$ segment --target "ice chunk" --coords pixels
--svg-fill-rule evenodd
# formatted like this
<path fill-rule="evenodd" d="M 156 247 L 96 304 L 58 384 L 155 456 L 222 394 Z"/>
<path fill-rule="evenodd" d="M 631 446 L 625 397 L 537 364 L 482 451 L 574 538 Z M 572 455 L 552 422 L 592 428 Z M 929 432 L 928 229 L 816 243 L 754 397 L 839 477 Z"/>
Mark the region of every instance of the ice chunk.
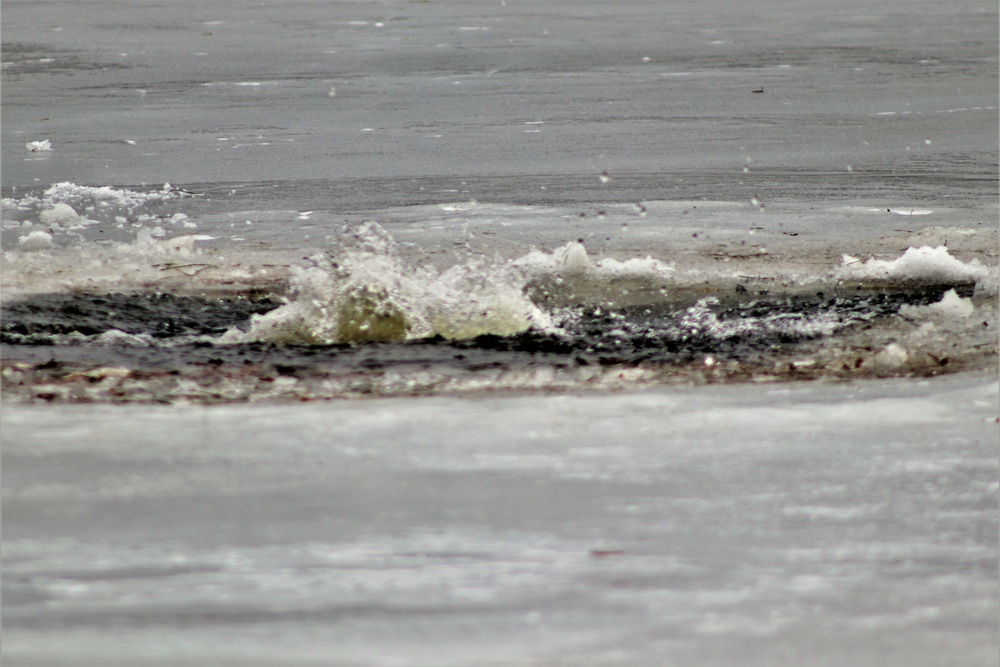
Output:
<path fill-rule="evenodd" d="M 902 209 L 888 209 L 889 212 L 897 215 L 910 216 L 930 215 L 934 212 L 930 209 L 908 208 L 904 208 Z"/>
<path fill-rule="evenodd" d="M 110 329 L 95 337 L 95 342 L 100 345 L 119 346 L 148 347 L 152 346 L 155 342 L 153 336 L 148 333 L 132 334 L 127 333 L 118 329 Z"/>
<path fill-rule="evenodd" d="M 70 205 L 63 203 L 56 203 L 52 208 L 41 212 L 40 217 L 41 222 L 50 226 L 65 227 L 69 227 L 78 225 L 85 221 Z"/>
<path fill-rule="evenodd" d="M 947 291 L 939 302 L 923 306 L 917 306 L 905 305 L 900 308 L 900 314 L 910 317 L 919 318 L 941 317 L 948 318 L 967 318 L 974 312 L 974 306 L 971 298 L 961 298 L 955 290 L 951 289 Z"/>
<path fill-rule="evenodd" d="M 130 208 L 150 202 L 169 200 L 178 195 L 167 182 L 160 191 L 146 192 L 138 192 L 122 188 L 118 189 L 107 186 L 96 187 L 79 185 L 69 182 L 60 182 L 49 187 L 44 194 L 45 201 L 50 203 L 63 202 L 80 202 L 89 200 L 98 201 L 105 201 L 124 208 Z"/>
<path fill-rule="evenodd" d="M 648 255 L 644 258 L 635 257 L 622 261 L 611 258 L 592 260 L 581 240 L 560 246 L 550 253 L 535 250 L 513 261 L 513 265 L 526 273 L 537 276 L 555 272 L 587 272 L 606 278 L 627 277 L 665 278 L 676 271 L 673 267 Z"/>
<path fill-rule="evenodd" d="M 591 261 L 582 242 L 573 242 L 556 249 L 552 254 L 553 259 L 557 266 L 568 269 L 585 269 L 591 265 Z"/>
<path fill-rule="evenodd" d="M 976 282 L 975 293 L 978 296 L 997 296 L 1000 292 L 1000 267 L 996 266 L 992 266 L 981 279 Z"/>
<path fill-rule="evenodd" d="M 36 251 L 48 249 L 53 246 L 53 239 L 52 235 L 44 231 L 34 231 L 19 239 L 18 244 L 20 248 L 26 251 Z"/>
<path fill-rule="evenodd" d="M 874 358 L 876 367 L 888 370 L 894 370 L 903 366 L 909 360 L 909 354 L 907 350 L 897 343 L 890 343 L 877 353 Z"/>
<path fill-rule="evenodd" d="M 595 265 L 601 271 L 613 276 L 643 276 L 652 278 L 659 277 L 667 277 L 676 271 L 673 267 L 648 255 L 644 258 L 634 257 L 621 262 L 611 258 L 600 259 Z"/>
<path fill-rule="evenodd" d="M 184 235 L 161 241 L 161 243 L 167 251 L 174 252 L 186 256 L 190 255 L 194 249 L 195 236 L 191 235 Z"/>
<path fill-rule="evenodd" d="M 843 263 L 838 272 L 838 277 L 843 280 L 878 281 L 887 281 L 907 283 L 973 283 L 984 279 L 990 271 L 977 260 L 966 263 L 951 256 L 946 246 L 931 247 L 924 246 L 917 248 L 910 247 L 896 260 L 862 259 L 843 254 Z"/>

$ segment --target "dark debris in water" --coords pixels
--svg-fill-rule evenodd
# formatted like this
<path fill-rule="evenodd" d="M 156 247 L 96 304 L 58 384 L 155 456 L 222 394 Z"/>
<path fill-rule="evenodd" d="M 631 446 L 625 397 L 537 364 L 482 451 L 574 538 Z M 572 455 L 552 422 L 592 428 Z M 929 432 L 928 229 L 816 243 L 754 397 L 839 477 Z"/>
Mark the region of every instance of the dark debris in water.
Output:
<path fill-rule="evenodd" d="M 88 336 L 116 330 L 131 334 L 149 334 L 156 338 L 170 338 L 183 335 L 216 335 L 248 321 L 251 315 L 273 310 L 281 304 L 266 298 L 215 298 L 173 295 L 166 293 L 140 294 L 107 293 L 100 295 L 62 294 L 42 294 L 4 304 L 1 309 L 0 340 L 10 342 L 13 336 L 33 336 L 41 342 L 45 335 L 77 333 Z"/>
<path fill-rule="evenodd" d="M 728 295 L 685 306 L 674 304 L 616 309 L 584 308 L 567 311 L 559 334 L 533 331 L 511 336 L 485 335 L 459 342 L 438 337 L 399 343 L 344 344 L 319 346 L 258 343 L 219 345 L 199 336 L 216 336 L 234 326 L 244 328 L 252 315 L 281 305 L 270 299 L 197 297 L 166 294 L 47 294 L 5 303 L 2 308 L 3 393 L 20 400 L 219 401 L 436 393 L 474 388 L 526 389 L 603 387 L 638 375 L 653 382 L 734 382 L 778 378 L 854 377 L 875 371 L 878 348 L 845 338 L 899 312 L 901 306 L 934 304 L 951 285 L 912 291 L 860 291 L 823 295 Z M 905 367 L 930 375 L 963 368 L 952 356 L 934 352 Z M 92 337 L 113 330 L 148 336 L 146 344 L 98 344 Z M 967 297 L 972 289 L 957 289 Z"/>
<path fill-rule="evenodd" d="M 619 355 L 619 362 L 630 363 L 673 355 L 687 359 L 708 355 L 739 356 L 742 352 L 772 348 L 777 345 L 790 345 L 828 335 L 840 329 L 895 314 L 905 305 L 926 305 L 940 300 L 947 287 L 905 292 L 854 293 L 828 297 L 822 293 L 811 295 L 773 295 L 726 304 L 716 299 L 701 307 L 679 309 L 666 304 L 659 307 L 640 307 L 608 312 L 593 309 L 585 311 L 576 326 L 575 337 L 587 344 L 587 349 L 598 353 Z M 962 292 L 971 297 L 972 288 L 963 288 Z"/>

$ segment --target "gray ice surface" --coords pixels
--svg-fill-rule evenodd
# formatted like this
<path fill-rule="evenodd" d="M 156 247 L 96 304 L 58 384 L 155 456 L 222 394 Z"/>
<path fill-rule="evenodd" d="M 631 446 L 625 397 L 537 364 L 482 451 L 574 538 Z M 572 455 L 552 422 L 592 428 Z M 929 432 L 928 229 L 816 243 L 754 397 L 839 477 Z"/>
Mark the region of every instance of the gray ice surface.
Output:
<path fill-rule="evenodd" d="M 278 208 L 353 210 L 473 198 L 500 203 L 568 203 L 702 198 L 729 201 L 877 197 L 892 206 L 929 198 L 970 204 L 977 196 L 995 200 L 997 136 L 996 6 L 989 2 L 800 2 L 791 12 L 784 3 L 730 1 L 706 3 L 320 2 L 85 3 L 5 2 L 4 10 L 3 187 L 36 187 L 64 181 L 93 185 L 190 184 L 214 193 L 217 206 L 233 208 L 228 195 Z M 26 142 L 50 139 L 52 152 L 28 153 Z"/>
<path fill-rule="evenodd" d="M 203 408 L 92 406 L 6 408 L 3 413 L 4 663 L 12 665 L 808 665 L 994 665 L 997 652 L 997 382 L 981 375 L 918 382 L 886 381 L 831 385 L 691 388 L 615 395 L 409 399 Z"/>

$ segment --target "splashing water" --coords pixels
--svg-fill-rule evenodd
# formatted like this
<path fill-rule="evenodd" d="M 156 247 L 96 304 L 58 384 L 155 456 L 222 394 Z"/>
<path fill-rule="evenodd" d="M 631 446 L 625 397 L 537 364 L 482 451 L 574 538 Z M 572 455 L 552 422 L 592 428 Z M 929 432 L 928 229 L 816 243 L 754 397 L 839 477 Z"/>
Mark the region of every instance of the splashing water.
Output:
<path fill-rule="evenodd" d="M 257 342 L 317 344 L 402 341 L 439 336 L 448 339 L 464 339 L 486 334 L 508 336 L 532 329 L 552 329 L 551 319 L 524 294 L 525 274 L 514 265 L 475 258 L 441 272 L 429 266 L 414 267 L 400 258 L 395 240 L 377 223 L 369 221 L 360 226 L 348 240 L 347 246 L 340 254 L 322 253 L 311 258 L 312 266 L 292 269 L 292 301 L 268 314 L 253 317 L 247 333 L 234 328 L 223 338 L 223 342 Z"/>
<path fill-rule="evenodd" d="M 2 389 L 6 398 L 29 401 L 73 400 L 253 400 L 472 391 L 635 386 L 682 382 L 727 382 L 936 374 L 985 367 L 995 361 L 997 267 L 952 255 L 947 247 L 913 247 L 899 255 L 844 257 L 840 266 L 796 270 L 771 255 L 755 256 L 756 265 L 731 266 L 712 254 L 698 262 L 672 247 L 669 261 L 622 252 L 617 258 L 590 254 L 581 238 L 546 250 L 531 246 L 521 254 L 480 249 L 412 251 L 411 244 L 394 238 L 381 224 L 369 221 L 331 236 L 325 249 L 303 256 L 196 244 L 201 234 L 162 239 L 164 218 L 146 213 L 165 196 L 162 192 L 134 212 L 150 217 L 131 229 L 131 242 L 85 241 L 83 234 L 110 228 L 108 220 L 73 231 L 53 227 L 52 237 L 30 236 L 3 255 L 6 290 L 0 339 L 7 347 Z M 60 202 L 23 202 L 31 221 Z"/>

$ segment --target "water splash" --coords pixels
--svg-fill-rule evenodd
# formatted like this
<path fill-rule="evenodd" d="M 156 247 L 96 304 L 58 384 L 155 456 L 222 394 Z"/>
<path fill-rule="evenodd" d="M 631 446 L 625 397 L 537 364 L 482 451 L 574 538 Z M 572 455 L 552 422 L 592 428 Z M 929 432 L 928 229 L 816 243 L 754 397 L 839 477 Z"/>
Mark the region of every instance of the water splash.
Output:
<path fill-rule="evenodd" d="M 223 342 L 269 342 L 287 344 L 319 344 L 402 341 L 439 336 L 449 339 L 465 339 L 487 334 L 507 336 L 534 328 L 544 330 L 552 328 L 550 317 L 524 294 L 525 274 L 514 264 L 477 257 L 442 271 L 429 266 L 414 266 L 400 257 L 397 244 L 380 224 L 369 221 L 350 234 L 340 246 L 310 258 L 311 266 L 292 268 L 290 302 L 270 313 L 253 318 L 248 332 L 233 329 L 224 337 Z"/>

